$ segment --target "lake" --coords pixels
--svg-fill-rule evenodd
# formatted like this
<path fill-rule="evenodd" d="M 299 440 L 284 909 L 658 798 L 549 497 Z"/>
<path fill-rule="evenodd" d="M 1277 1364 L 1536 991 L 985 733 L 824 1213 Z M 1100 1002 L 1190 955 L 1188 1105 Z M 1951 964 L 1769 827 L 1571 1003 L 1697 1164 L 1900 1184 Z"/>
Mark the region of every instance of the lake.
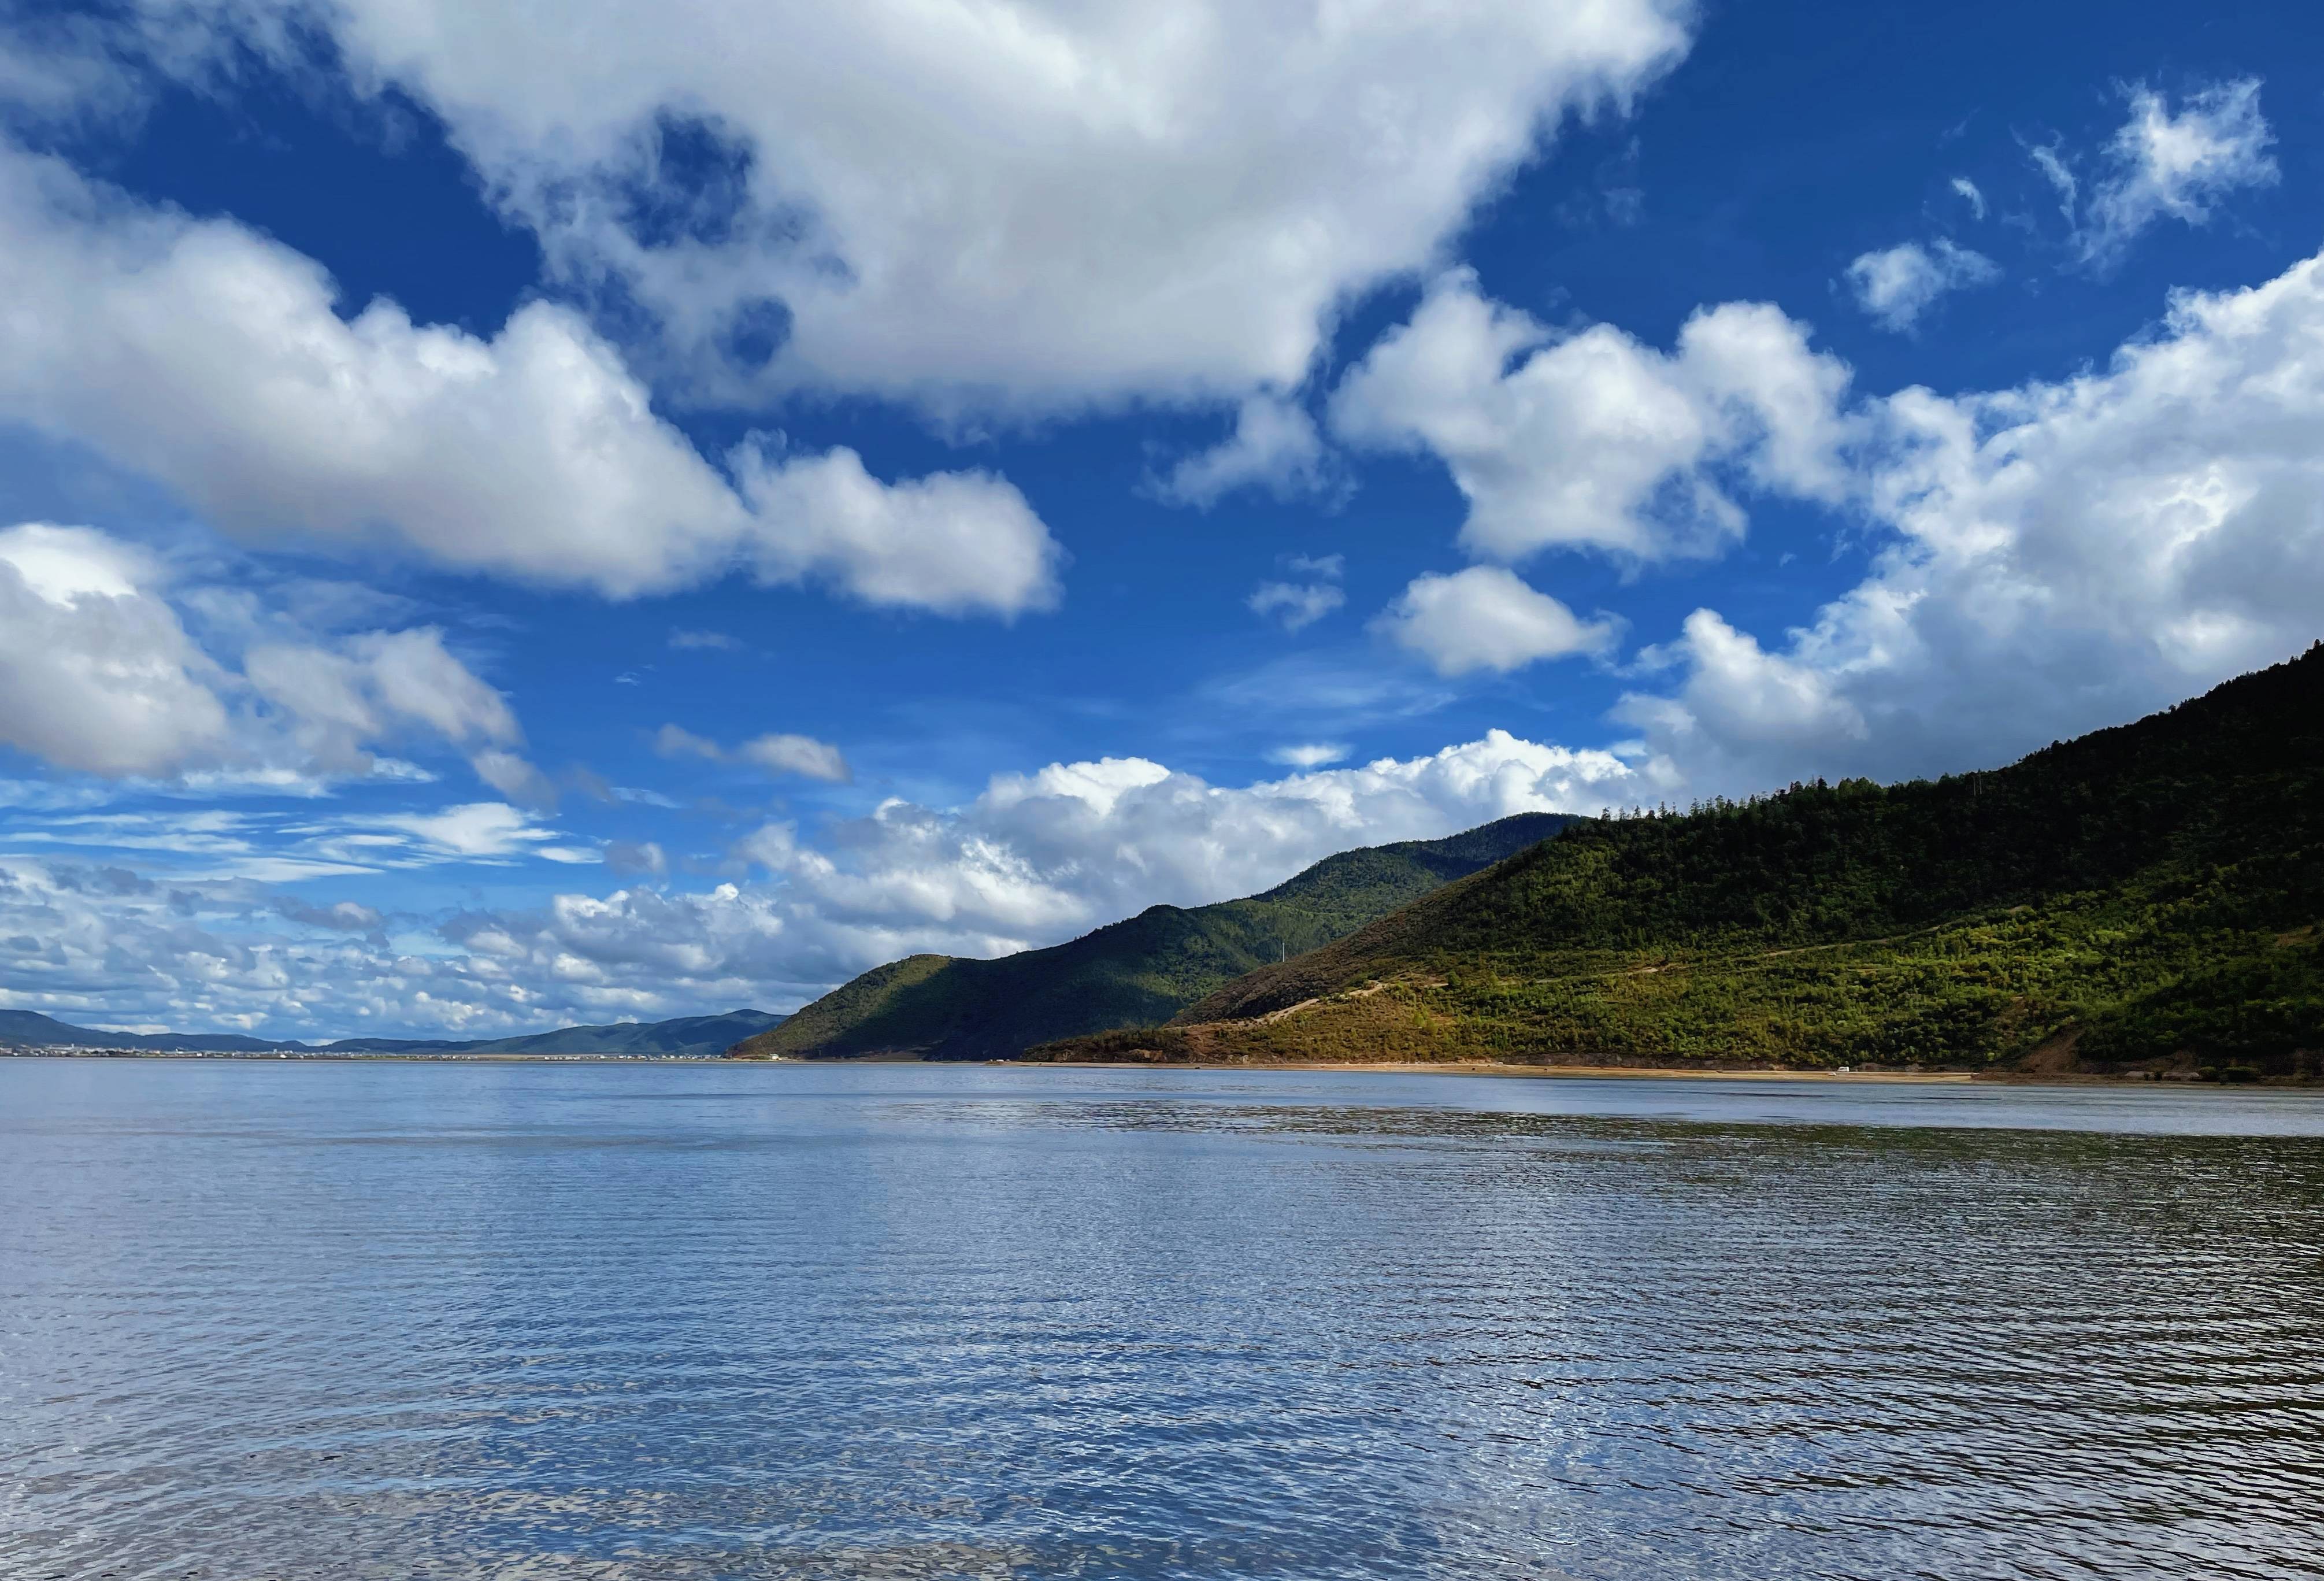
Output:
<path fill-rule="evenodd" d="M 2324 1096 L 2248 1091 L 876 1067 L 373 1064 L 0 1060 L 0 1575 L 18 1578 L 792 1577 L 2012 1577 L 2324 1576 Z"/>

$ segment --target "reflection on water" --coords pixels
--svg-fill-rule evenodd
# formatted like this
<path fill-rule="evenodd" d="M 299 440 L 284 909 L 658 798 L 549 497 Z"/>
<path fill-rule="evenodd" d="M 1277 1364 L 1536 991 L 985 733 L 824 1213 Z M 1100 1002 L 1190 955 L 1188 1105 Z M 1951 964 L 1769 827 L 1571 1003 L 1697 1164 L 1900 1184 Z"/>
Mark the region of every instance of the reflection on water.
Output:
<path fill-rule="evenodd" d="M 0 1576 L 182 1577 L 1338 1576 L 2324 1576 L 2324 1103 L 2301 1096 L 925 1069 L 356 1067 L 0 1062 Z"/>

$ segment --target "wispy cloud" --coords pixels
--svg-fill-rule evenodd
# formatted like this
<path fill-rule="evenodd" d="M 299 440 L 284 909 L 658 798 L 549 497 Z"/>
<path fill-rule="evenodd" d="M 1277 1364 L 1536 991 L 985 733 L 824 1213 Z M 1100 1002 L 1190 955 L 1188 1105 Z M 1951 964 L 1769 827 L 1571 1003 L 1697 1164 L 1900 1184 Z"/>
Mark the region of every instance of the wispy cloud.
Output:
<path fill-rule="evenodd" d="M 1246 599 L 1247 607 L 1257 615 L 1277 618 L 1286 632 L 1298 632 L 1345 605 L 1345 593 L 1339 584 L 1344 574 L 1345 559 L 1340 553 L 1316 557 L 1292 555 L 1283 562 L 1288 569 L 1307 578 L 1303 581 L 1274 580 L 1264 582 Z"/>
<path fill-rule="evenodd" d="M 2142 85 L 2126 90 L 2132 115 L 2107 146 L 2106 172 L 2092 190 L 2080 243 L 2084 260 L 2101 265 L 2113 263 L 2140 234 L 2164 218 L 2199 227 L 2209 223 L 2220 199 L 2239 189 L 2272 185 L 2280 180 L 2280 169 L 2269 153 L 2275 137 L 2259 109 L 2260 81 L 2246 79 L 2215 85 L 2188 97 L 2175 114 L 2165 96 Z"/>
<path fill-rule="evenodd" d="M 2084 203 L 2084 180 L 2062 141 L 2026 146 L 2027 160 L 2056 192 L 2078 263 L 2101 272 L 2113 268 L 2137 238 L 2165 219 L 2198 227 L 2209 224 L 2224 198 L 2239 190 L 2274 185 L 2282 175 L 2270 150 L 2276 139 L 2260 108 L 2260 79 L 2248 78 L 2214 84 L 2185 96 L 2175 110 L 2168 96 L 2142 83 L 2121 88 L 2130 116 L 2099 153 Z"/>
<path fill-rule="evenodd" d="M 1341 762 L 1349 756 L 1351 749 L 1345 743 L 1312 743 L 1280 745 L 1267 753 L 1268 761 L 1277 764 L 1301 770 L 1313 770 Z"/>
<path fill-rule="evenodd" d="M 1941 238 L 1925 246 L 1914 242 L 1858 255 L 1849 266 L 1846 278 L 1859 307 L 1886 330 L 1907 333 L 1936 301 L 1949 292 L 1992 283 L 2002 276 L 1998 265 L 1984 255 Z"/>
<path fill-rule="evenodd" d="M 836 784 L 853 778 L 852 767 L 837 747 L 801 734 L 769 733 L 745 741 L 731 749 L 674 724 L 666 724 L 655 734 L 654 749 L 659 755 L 671 758 L 691 757 L 712 763 L 748 763 L 776 774 L 791 774 Z"/>
<path fill-rule="evenodd" d="M 1324 442 L 1313 418 L 1295 398 L 1264 391 L 1247 398 L 1239 407 L 1233 431 L 1215 447 L 1182 458 L 1164 477 L 1148 481 L 1148 492 L 1164 503 L 1208 509 L 1228 494 L 1243 489 L 1260 490 L 1281 501 L 1315 495 L 1342 500 L 1351 484 Z"/>
<path fill-rule="evenodd" d="M 1262 582 L 1247 601 L 1248 607 L 1262 616 L 1274 615 L 1286 631 L 1296 633 L 1345 605 L 1345 591 L 1333 585 Z"/>

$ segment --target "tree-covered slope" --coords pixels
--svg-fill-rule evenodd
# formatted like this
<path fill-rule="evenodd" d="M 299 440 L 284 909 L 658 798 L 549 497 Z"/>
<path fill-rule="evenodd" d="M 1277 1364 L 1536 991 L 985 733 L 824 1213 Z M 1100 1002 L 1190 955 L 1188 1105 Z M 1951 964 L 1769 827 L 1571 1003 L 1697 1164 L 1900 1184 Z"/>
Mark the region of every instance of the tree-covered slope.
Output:
<path fill-rule="evenodd" d="M 2324 1045 L 2324 647 L 2143 721 L 2055 745 L 2003 770 L 1886 787 L 1854 781 L 1677 814 L 1590 821 L 1301 958 L 1259 969 L 1193 1004 L 1169 1027 L 1044 1049 L 1039 1058 L 1428 1059 L 1986 1066 L 2034 1055 L 2107 1069 L 2144 1064 L 2245 1066 L 2281 1075 L 2313 1068 Z"/>
<path fill-rule="evenodd" d="M 1011 1058 L 1036 1042 L 1163 1019 L 1256 966 L 1307 951 L 1374 920 L 1418 896 L 1552 836 L 1570 820 L 1555 815 L 1525 813 L 1449 838 L 1355 850 L 1327 858 L 1264 894 L 1195 909 L 1160 906 L 1063 945 L 991 960 L 920 955 L 875 968 L 802 1009 L 783 1024 L 734 1046 L 735 1058 L 828 1058 L 893 1053 L 939 1059 Z"/>

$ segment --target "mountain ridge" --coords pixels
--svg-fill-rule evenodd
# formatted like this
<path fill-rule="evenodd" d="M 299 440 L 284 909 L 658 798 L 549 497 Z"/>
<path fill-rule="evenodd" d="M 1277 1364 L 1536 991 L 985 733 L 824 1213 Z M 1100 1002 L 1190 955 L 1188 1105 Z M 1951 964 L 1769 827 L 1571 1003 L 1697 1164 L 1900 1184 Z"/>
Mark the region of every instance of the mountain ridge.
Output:
<path fill-rule="evenodd" d="M 39 1012 L 0 1009 L 0 1043 L 41 1048 L 80 1047 L 130 1049 L 149 1052 L 279 1053 L 316 1056 L 377 1053 L 452 1056 L 502 1054 L 596 1054 L 639 1058 L 710 1057 L 720 1053 L 740 1035 L 752 1035 L 782 1021 L 781 1015 L 749 1009 L 655 1022 L 579 1025 L 496 1039 L 459 1040 L 351 1038 L 322 1043 L 259 1039 L 235 1034 L 123 1033 L 76 1026 Z"/>
<path fill-rule="evenodd" d="M 1007 1059 L 1051 1038 L 1166 1017 L 1259 962 L 1299 952 L 1364 925 L 1410 899 L 1557 833 L 1572 821 L 1566 815 L 1526 812 L 1433 841 L 1407 841 L 1333 854 L 1261 893 L 1197 908 L 1157 905 L 1062 944 L 989 960 L 919 954 L 875 967 L 798 1011 L 781 1026 L 741 1042 L 728 1052 L 733 1059 L 908 1057 L 950 1059 Z"/>

